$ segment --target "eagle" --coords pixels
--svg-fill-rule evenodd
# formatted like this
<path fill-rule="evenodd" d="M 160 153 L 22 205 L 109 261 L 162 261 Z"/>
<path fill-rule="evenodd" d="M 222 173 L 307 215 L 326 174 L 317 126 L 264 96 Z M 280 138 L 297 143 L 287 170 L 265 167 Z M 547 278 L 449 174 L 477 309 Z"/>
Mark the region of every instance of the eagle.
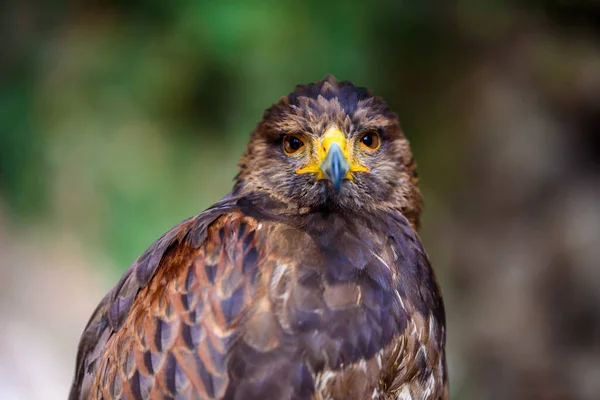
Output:
<path fill-rule="evenodd" d="M 207 210 L 180 223 L 160 237 L 129 267 L 113 289 L 99 302 L 80 339 L 70 399 L 400 399 L 448 399 L 448 383 L 445 353 L 445 313 L 440 288 L 418 234 L 422 204 L 413 154 L 395 113 L 370 90 L 328 76 L 323 80 L 300 86 L 266 110 L 251 135 L 231 192 Z"/>

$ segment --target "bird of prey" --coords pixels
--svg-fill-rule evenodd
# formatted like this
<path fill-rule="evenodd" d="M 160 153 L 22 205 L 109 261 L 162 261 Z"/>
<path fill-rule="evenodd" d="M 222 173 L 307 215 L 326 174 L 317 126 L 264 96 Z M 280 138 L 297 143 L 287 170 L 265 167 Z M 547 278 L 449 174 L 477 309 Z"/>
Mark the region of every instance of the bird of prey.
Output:
<path fill-rule="evenodd" d="M 180 223 L 152 244 L 130 267 L 94 311 L 80 341 L 70 399 L 430 399 L 448 399 L 445 347 L 445 314 L 440 289 L 417 233 L 422 205 L 412 153 L 394 112 L 369 90 L 329 76 L 323 80 L 298 87 L 267 110 L 250 137 L 231 193 L 202 213 Z"/>

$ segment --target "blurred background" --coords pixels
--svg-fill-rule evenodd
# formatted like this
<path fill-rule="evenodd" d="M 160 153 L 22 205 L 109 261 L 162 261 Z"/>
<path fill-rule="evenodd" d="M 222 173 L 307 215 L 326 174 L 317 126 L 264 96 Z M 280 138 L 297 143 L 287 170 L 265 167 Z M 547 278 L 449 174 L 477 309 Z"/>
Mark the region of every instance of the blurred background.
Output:
<path fill-rule="evenodd" d="M 0 399 L 65 399 L 68 393 L 78 339 L 95 305 L 129 265 L 153 241 L 179 221 L 203 210 L 229 191 L 245 141 L 266 108 L 298 85 L 323 78 L 328 73 L 371 88 L 396 110 L 416 153 L 426 204 L 422 236 L 443 287 L 448 313 L 448 347 L 452 399 L 598 399 L 600 388 L 600 77 L 600 2 L 592 0 L 484 1 L 372 1 L 354 5 L 332 1 L 221 2 L 137 0 L 133 1 L 9 0 L 0 7 Z"/>

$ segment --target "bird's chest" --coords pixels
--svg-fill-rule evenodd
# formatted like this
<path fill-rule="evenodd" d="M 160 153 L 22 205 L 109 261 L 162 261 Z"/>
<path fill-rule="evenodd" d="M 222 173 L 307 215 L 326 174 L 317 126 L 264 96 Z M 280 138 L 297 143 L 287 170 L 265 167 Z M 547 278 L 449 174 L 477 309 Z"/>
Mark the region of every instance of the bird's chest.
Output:
<path fill-rule="evenodd" d="M 339 230 L 321 237 L 302 232 L 289 230 L 280 232 L 279 245 L 273 248 L 268 267 L 268 292 L 271 308 L 284 332 L 294 337 L 297 348 L 314 367 L 338 368 L 372 358 L 390 343 L 395 334 L 405 329 L 407 318 L 395 284 L 397 277 L 394 261 L 394 251 L 385 235 L 371 232 L 369 237 L 361 237 L 363 231 Z"/>
<path fill-rule="evenodd" d="M 257 261 L 257 283 L 253 303 L 240 322 L 234 348 L 229 350 L 231 365 L 244 365 L 236 370 L 243 371 L 233 377 L 237 380 L 248 380 L 249 370 L 253 381 L 260 381 L 280 392 L 279 398 L 286 398 L 293 393 L 304 399 L 314 395 L 319 399 L 370 398 L 393 398 L 403 390 L 403 385 L 421 384 L 428 378 L 437 359 L 429 360 L 429 356 L 437 354 L 424 348 L 429 333 L 437 331 L 437 323 L 418 310 L 425 308 L 418 302 L 434 293 L 424 283 L 413 246 L 400 242 L 394 232 L 386 233 L 358 224 L 333 224 L 328 228 L 313 232 L 280 225 L 272 227 L 265 224 L 259 229 L 258 240 L 262 249 Z M 411 387 L 407 394 L 420 393 Z"/>

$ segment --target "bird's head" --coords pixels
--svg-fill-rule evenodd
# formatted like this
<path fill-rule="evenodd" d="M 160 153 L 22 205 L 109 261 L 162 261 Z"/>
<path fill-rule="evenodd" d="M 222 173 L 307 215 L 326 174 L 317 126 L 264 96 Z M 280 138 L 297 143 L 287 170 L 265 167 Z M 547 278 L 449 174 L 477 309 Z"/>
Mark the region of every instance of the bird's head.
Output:
<path fill-rule="evenodd" d="M 323 80 L 306 85 L 297 85 L 296 90 L 266 110 L 261 121 L 253 133 L 241 162 L 235 188 L 237 193 L 264 193 L 287 205 L 287 213 L 302 213 L 327 208 L 332 210 L 358 212 L 375 208 L 397 208 L 418 228 L 421 202 L 414 162 L 408 141 L 402 133 L 396 116 L 379 97 L 374 96 L 370 90 L 358 87 L 347 81 L 339 82 L 329 75 Z"/>

